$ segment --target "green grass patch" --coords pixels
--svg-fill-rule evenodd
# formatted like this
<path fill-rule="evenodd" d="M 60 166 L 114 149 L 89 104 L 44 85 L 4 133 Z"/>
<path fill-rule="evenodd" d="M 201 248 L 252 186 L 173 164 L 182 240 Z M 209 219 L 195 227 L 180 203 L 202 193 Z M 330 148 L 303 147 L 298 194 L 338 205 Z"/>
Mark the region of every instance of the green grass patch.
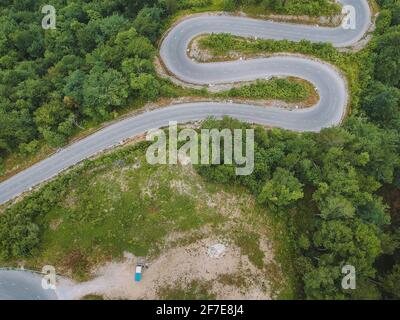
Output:
<path fill-rule="evenodd" d="M 235 273 L 233 274 L 224 274 L 220 275 L 217 279 L 218 282 L 224 285 L 229 286 L 235 287 L 239 289 L 244 289 L 250 286 L 247 278 L 241 273 Z"/>
<path fill-rule="evenodd" d="M 104 300 L 104 297 L 103 296 L 95 295 L 87 295 L 83 297 L 82 296 L 81 300 Z"/>
<path fill-rule="evenodd" d="M 192 280 L 189 284 L 185 285 L 181 283 L 179 283 L 174 286 L 166 286 L 158 288 L 158 295 L 160 299 L 165 300 L 215 300 L 216 296 L 214 293 L 210 292 L 211 286 L 210 284 L 204 281 L 196 280 Z"/>
<path fill-rule="evenodd" d="M 167 80 L 164 80 L 165 83 L 163 93 L 163 98 L 176 98 L 185 96 L 190 97 L 208 99 L 233 99 L 272 100 L 278 100 L 289 103 L 301 103 L 310 104 L 310 105 L 318 100 L 318 96 L 313 85 L 305 80 L 291 77 L 287 78 L 273 78 L 266 80 L 257 80 L 254 82 L 236 87 L 220 92 L 215 93 L 209 92 L 206 88 L 196 89 L 183 88 L 175 85 L 171 82 Z"/>
<path fill-rule="evenodd" d="M 287 102 L 302 102 L 316 95 L 313 85 L 309 82 L 293 79 L 283 78 L 285 79 L 259 80 L 252 84 L 243 86 L 238 88 L 233 88 L 224 92 L 215 95 L 222 98 L 268 99 L 281 100 Z"/>
<path fill-rule="evenodd" d="M 247 255 L 252 263 L 259 268 L 263 268 L 264 264 L 263 260 L 265 256 L 264 252 L 260 249 L 259 242 L 260 238 L 258 234 L 246 231 L 247 230 L 242 230 L 237 233 L 235 242 L 241 249 L 242 254 Z"/>

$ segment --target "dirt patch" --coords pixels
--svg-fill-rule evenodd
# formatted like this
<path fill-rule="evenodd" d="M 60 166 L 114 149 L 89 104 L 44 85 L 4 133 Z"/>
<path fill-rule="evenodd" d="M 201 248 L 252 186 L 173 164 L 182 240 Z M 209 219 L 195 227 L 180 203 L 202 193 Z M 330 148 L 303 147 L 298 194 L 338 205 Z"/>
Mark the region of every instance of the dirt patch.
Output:
<path fill-rule="evenodd" d="M 73 190 L 73 192 L 69 193 L 66 197 L 63 204 L 65 208 L 74 208 L 76 205 L 76 197 Z"/>
<path fill-rule="evenodd" d="M 49 225 L 50 229 L 54 231 L 58 229 L 58 227 L 62 224 L 63 220 L 61 219 L 54 219 L 56 220 L 52 220 Z"/>
<path fill-rule="evenodd" d="M 195 38 L 190 42 L 187 54 L 189 58 L 198 62 L 204 63 L 206 62 L 219 61 L 223 61 L 223 57 L 216 56 L 209 50 L 201 47 L 200 43 L 202 39 L 206 38 L 206 34 Z M 231 52 L 229 55 L 232 60 L 236 60 L 240 59 L 240 54 L 236 52 Z"/>
<path fill-rule="evenodd" d="M 157 181 L 157 176 L 156 176 L 152 175 L 154 176 L 149 177 L 141 188 L 141 196 L 143 199 L 147 197 L 151 199 L 153 198 L 153 192 L 154 190 L 158 190 L 160 185 L 158 179 Z"/>
<path fill-rule="evenodd" d="M 74 250 L 69 253 L 66 257 L 63 263 L 62 270 L 67 272 L 67 274 L 82 274 L 86 273 L 89 265 L 89 263 L 86 257 L 83 253 L 78 250 Z"/>
<path fill-rule="evenodd" d="M 241 205 L 247 201 L 251 201 L 250 198 L 252 197 L 246 197 L 246 199 L 239 199 L 231 195 L 224 192 L 218 192 L 209 197 L 207 201 L 207 205 L 212 208 L 216 208 L 222 215 L 227 216 L 233 218 L 239 218 L 242 212 L 241 209 Z"/>
<path fill-rule="evenodd" d="M 136 169 L 134 165 L 132 165 L 132 166 L 120 168 L 108 172 L 103 175 L 99 180 L 100 181 L 112 181 L 118 184 L 122 192 L 126 192 L 130 189 L 129 188 L 128 182 L 125 176 L 130 170 L 135 169 Z"/>
<path fill-rule="evenodd" d="M 170 187 L 177 192 L 182 195 L 187 195 L 191 196 L 192 194 L 190 185 L 185 182 L 186 181 L 180 180 L 171 180 L 170 183 Z"/>
<path fill-rule="evenodd" d="M 186 246 L 170 249 L 149 263 L 149 267 L 144 273 L 143 279 L 140 283 L 134 282 L 135 265 L 133 256 L 124 262 L 112 262 L 100 267 L 94 271 L 95 278 L 90 281 L 77 284 L 65 279 L 60 280 L 57 292 L 61 299 L 79 299 L 90 294 L 101 295 L 109 299 L 123 298 L 132 299 L 159 299 L 158 293 L 161 288 L 179 283 L 188 284 L 199 279 L 210 284 L 210 291 L 215 294 L 217 299 L 271 299 L 272 295 L 268 281 L 264 274 L 251 263 L 246 255 L 242 255 L 239 248 L 231 244 L 226 245 L 224 256 L 217 258 L 211 258 L 208 254 L 209 247 L 224 240 L 213 238 L 206 238 Z M 241 274 L 247 284 L 239 291 L 234 283 L 219 282 L 221 276 Z"/>

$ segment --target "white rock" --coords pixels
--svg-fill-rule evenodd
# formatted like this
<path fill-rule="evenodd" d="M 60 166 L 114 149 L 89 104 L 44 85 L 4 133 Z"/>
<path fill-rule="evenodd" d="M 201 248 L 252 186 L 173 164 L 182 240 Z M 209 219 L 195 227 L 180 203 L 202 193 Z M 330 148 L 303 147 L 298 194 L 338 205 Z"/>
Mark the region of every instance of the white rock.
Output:
<path fill-rule="evenodd" d="M 216 244 L 211 246 L 210 246 L 207 252 L 207 255 L 212 258 L 219 258 L 225 256 L 226 246 L 222 244 Z"/>

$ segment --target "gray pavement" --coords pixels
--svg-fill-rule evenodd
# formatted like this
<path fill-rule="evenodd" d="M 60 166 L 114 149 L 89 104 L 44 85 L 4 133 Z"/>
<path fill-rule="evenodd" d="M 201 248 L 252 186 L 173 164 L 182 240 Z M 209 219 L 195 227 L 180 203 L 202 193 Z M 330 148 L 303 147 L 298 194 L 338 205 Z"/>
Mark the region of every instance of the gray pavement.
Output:
<path fill-rule="evenodd" d="M 0 270 L 0 300 L 56 300 L 57 296 L 53 290 L 44 290 L 41 285 L 42 278 L 40 275 L 26 271 L 10 270 Z"/>

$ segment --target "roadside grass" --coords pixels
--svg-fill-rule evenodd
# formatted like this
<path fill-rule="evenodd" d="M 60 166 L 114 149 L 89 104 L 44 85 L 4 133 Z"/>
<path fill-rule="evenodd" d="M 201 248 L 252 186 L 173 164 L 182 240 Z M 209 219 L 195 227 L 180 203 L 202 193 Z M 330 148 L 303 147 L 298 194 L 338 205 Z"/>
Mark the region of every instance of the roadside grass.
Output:
<path fill-rule="evenodd" d="M 245 4 L 238 6 L 231 11 L 239 12 L 240 11 L 252 16 L 256 16 L 273 14 L 292 15 L 294 16 L 307 15 L 314 17 L 319 16 L 332 16 L 340 13 L 340 6 L 337 4 L 327 0 L 310 3 L 309 1 L 299 0 L 290 0 L 286 7 L 284 7 L 280 10 L 276 11 L 272 10 L 265 6 L 250 4 Z M 229 8 L 224 4 L 225 0 L 211 0 L 209 4 L 206 3 L 204 6 L 193 6 L 192 8 L 179 10 L 167 20 L 164 26 L 164 31 L 168 30 L 170 26 L 181 18 L 188 15 L 197 13 L 210 12 L 227 11 Z"/>
<path fill-rule="evenodd" d="M 38 147 L 38 151 L 33 154 L 27 155 L 15 152 L 9 155 L 4 159 L 0 169 L 0 182 L 4 181 L 12 176 L 25 169 L 42 160 L 47 157 L 55 150 L 45 143 L 44 140 L 40 140 Z"/>
<path fill-rule="evenodd" d="M 256 82 L 249 85 L 245 85 L 238 88 L 233 88 L 227 91 L 215 94 L 217 97 L 224 98 L 237 98 L 241 99 L 245 98 L 250 99 L 259 99 L 270 100 L 268 99 L 280 100 L 286 102 L 298 102 L 296 103 L 306 102 L 307 100 L 315 102 L 318 100 L 318 94 L 316 94 L 314 87 L 311 83 L 300 79 L 292 78 L 273 78 L 269 80 L 257 80 Z"/>
<path fill-rule="evenodd" d="M 219 100 L 226 99 L 233 99 L 238 101 L 245 100 L 258 100 L 262 101 L 277 100 L 287 103 L 296 103 L 301 104 L 307 107 L 311 106 L 317 102 L 319 98 L 318 94 L 315 90 L 313 85 L 307 81 L 292 77 L 287 78 L 282 78 L 260 79 L 250 83 L 235 86 L 228 90 L 217 92 L 209 92 L 206 88 L 200 89 L 186 89 L 167 82 L 165 89 L 164 98 L 172 98 L 187 97 L 203 99 L 215 99 Z"/>
<path fill-rule="evenodd" d="M 79 300 L 105 300 L 103 296 L 97 295 L 87 295 L 83 297 Z"/>
<path fill-rule="evenodd" d="M 179 10 L 165 21 L 164 26 L 162 29 L 162 33 L 165 33 L 172 25 L 178 21 L 183 17 L 188 15 L 207 12 L 214 12 L 223 11 L 224 7 L 223 2 L 224 4 L 224 0 L 212 0 L 211 3 L 204 6 L 195 6 L 191 8 L 187 9 L 183 9 Z"/>
<path fill-rule="evenodd" d="M 240 8 L 243 12 L 253 16 L 266 15 L 277 14 L 293 16 L 308 16 L 312 17 L 327 16 L 327 17 L 336 15 L 341 13 L 341 5 L 327 1 L 322 1 L 316 2 L 311 5 L 306 1 L 302 0 L 303 1 L 291 1 L 292 3 L 287 6 L 287 7 L 277 11 L 272 10 L 265 7 L 254 5 L 245 5 Z"/>

